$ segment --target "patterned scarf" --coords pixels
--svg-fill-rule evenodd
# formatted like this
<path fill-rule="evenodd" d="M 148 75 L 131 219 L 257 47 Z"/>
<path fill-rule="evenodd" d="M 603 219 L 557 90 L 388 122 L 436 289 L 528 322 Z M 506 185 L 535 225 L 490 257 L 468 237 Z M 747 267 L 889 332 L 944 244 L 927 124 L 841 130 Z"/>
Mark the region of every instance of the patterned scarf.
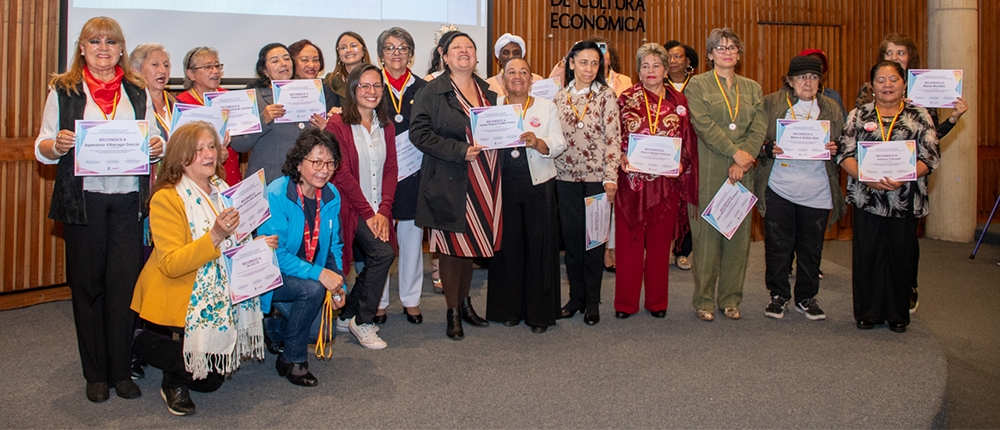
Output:
<path fill-rule="evenodd" d="M 194 379 L 205 379 L 210 371 L 227 375 L 238 370 L 242 358 L 256 358 L 263 361 L 264 352 L 261 308 L 257 297 L 232 306 L 228 279 L 221 256 L 198 269 L 186 315 L 183 349 L 186 370 L 192 373 Z M 217 211 L 222 209 L 221 202 L 213 202 L 196 183 L 185 175 L 175 187 L 184 203 L 193 241 L 197 240 L 211 230 L 217 216 Z M 228 237 L 221 246 L 225 249 L 240 245 L 252 240 L 248 237 L 241 243 L 235 243 Z M 220 193 L 221 179 L 212 178 L 213 194 Z"/>

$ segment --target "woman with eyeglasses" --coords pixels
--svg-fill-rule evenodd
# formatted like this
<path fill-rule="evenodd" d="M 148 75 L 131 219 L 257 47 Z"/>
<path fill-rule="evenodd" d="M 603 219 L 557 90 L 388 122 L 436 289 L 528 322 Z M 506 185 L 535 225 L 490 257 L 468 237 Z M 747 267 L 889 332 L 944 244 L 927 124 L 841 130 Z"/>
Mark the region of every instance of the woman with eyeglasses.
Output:
<path fill-rule="evenodd" d="M 303 130 L 307 127 L 321 129 L 327 124 L 322 112 L 313 114 L 308 122 L 298 122 L 280 123 L 275 120 L 284 116 L 286 112 L 283 105 L 274 103 L 272 80 L 287 80 L 292 78 L 294 64 L 286 47 L 279 43 L 270 43 L 260 49 L 255 67 L 256 77 L 246 88 L 255 90 L 261 125 L 261 132 L 237 136 L 232 139 L 231 147 L 239 153 L 251 152 L 245 176 L 254 175 L 259 169 L 264 169 L 266 182 L 269 183 L 282 175 L 281 171 L 285 156 Z"/>
<path fill-rule="evenodd" d="M 419 307 L 423 283 L 423 229 L 414 223 L 420 178 L 420 170 L 398 181 L 392 211 L 399 250 L 398 274 L 399 296 L 407 321 L 419 325 L 423 319 Z M 416 92 L 428 84 L 412 72 L 414 41 L 410 33 L 399 27 L 394 27 L 382 32 L 377 39 L 378 55 L 383 66 L 382 72 L 385 85 L 383 98 L 387 98 L 391 103 L 390 115 L 394 124 L 397 144 L 404 140 L 409 143 L 410 114 Z M 389 304 L 389 283 L 387 278 L 375 318 L 376 323 L 386 322 L 386 309 Z"/>
<path fill-rule="evenodd" d="M 667 83 L 679 92 L 683 93 L 690 79 L 694 75 L 699 63 L 699 57 L 696 50 L 690 46 L 671 39 L 664 45 L 669 57 L 667 76 Z M 689 222 L 682 229 L 683 233 L 676 237 L 673 252 L 676 266 L 680 269 L 686 271 L 691 270 L 692 266 L 689 258 L 692 251 L 692 238 Z"/>
<path fill-rule="evenodd" d="M 224 65 L 220 63 L 218 51 L 213 48 L 203 46 L 194 48 L 187 52 L 183 59 L 185 70 L 183 82 L 184 91 L 176 95 L 176 101 L 184 104 L 205 105 L 204 93 L 228 91 L 220 86 Z M 222 141 L 222 146 L 227 149 L 223 154 L 223 166 L 226 173 L 224 180 L 230 185 L 238 183 L 242 177 L 239 157 L 236 151 L 230 147 L 231 140 L 228 131 Z"/>
<path fill-rule="evenodd" d="M 845 213 L 844 197 L 840 187 L 840 170 L 835 160 L 844 117 L 837 102 L 821 94 L 823 70 L 821 60 L 811 56 L 797 56 L 792 58 L 782 88 L 764 98 L 764 107 L 767 117 L 767 130 L 764 146 L 757 157 L 758 167 L 755 172 L 755 193 L 758 197 L 757 207 L 764 219 L 765 243 L 765 283 L 771 299 L 764 311 L 765 316 L 780 319 L 793 297 L 790 278 L 793 256 L 796 262 L 794 294 L 794 309 L 810 320 L 822 320 L 827 317 L 815 298 L 819 290 L 819 269 L 822 256 L 824 235 L 827 225 L 834 225 Z M 788 159 L 780 158 L 784 151 L 776 141 L 777 120 L 828 121 L 830 137 L 824 148 L 831 153 L 828 160 Z"/>
<path fill-rule="evenodd" d="M 857 107 L 849 113 L 840 142 L 841 148 L 837 161 L 848 175 L 847 204 L 853 204 L 853 258 L 852 281 L 854 312 L 857 328 L 867 330 L 886 321 L 893 332 L 904 333 L 910 321 L 910 295 L 917 282 L 919 251 L 917 232 L 918 219 L 928 214 L 928 175 L 939 166 L 940 155 L 936 130 L 928 112 L 907 102 L 904 97 L 906 86 L 905 69 L 894 61 L 882 61 L 871 68 L 870 84 L 874 91 L 874 101 Z M 898 181 L 883 177 L 877 181 L 860 179 L 857 147 L 863 142 L 902 141 L 913 140 L 916 144 L 916 180 Z"/>
<path fill-rule="evenodd" d="M 350 73 L 359 65 L 363 63 L 371 63 L 366 43 L 359 33 L 351 31 L 346 31 L 339 36 L 336 43 L 336 49 L 337 53 L 335 69 L 324 78 L 325 83 L 336 95 L 335 99 L 332 106 L 342 106 L 343 100 L 347 95 L 346 81 Z"/>
<path fill-rule="evenodd" d="M 695 285 L 693 303 L 697 317 L 704 321 L 714 321 L 716 308 L 722 309 L 728 319 L 741 319 L 739 307 L 742 297 L 749 252 L 751 216 L 746 217 L 731 239 L 727 239 L 700 216 L 724 182 L 740 183 L 749 190 L 753 190 L 753 176 L 750 172 L 761 147 L 767 127 L 761 87 L 757 82 L 736 74 L 736 68 L 744 52 L 743 41 L 730 28 L 717 28 L 712 30 L 707 40 L 707 57 L 713 70 L 692 77 L 684 92 L 689 102 L 692 123 L 698 136 L 699 178 L 698 211 L 692 215 L 693 263 Z"/>
<path fill-rule="evenodd" d="M 351 72 L 346 83 L 347 93 L 341 114 L 332 116 L 327 128 L 339 142 L 343 160 L 341 170 L 333 177 L 333 183 L 344 197 L 340 215 L 344 245 L 343 273 L 349 273 L 351 261 L 359 261 L 357 280 L 337 321 L 338 331 L 352 333 L 363 347 L 371 349 L 383 349 L 388 346 L 378 335 L 374 322 L 382 291 L 395 255 L 393 230 L 391 226 L 393 205 L 397 184 L 397 167 L 395 137 L 395 123 L 385 102 L 382 70 L 372 64 L 362 63 Z"/>

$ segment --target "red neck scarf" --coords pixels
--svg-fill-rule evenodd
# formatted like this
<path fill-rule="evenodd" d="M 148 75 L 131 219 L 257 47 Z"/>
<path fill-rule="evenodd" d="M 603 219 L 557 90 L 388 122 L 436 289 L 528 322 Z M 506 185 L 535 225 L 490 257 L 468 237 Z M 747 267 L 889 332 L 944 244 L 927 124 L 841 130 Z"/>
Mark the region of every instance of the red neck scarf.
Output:
<path fill-rule="evenodd" d="M 115 109 L 116 101 L 120 96 L 120 89 L 124 74 L 122 67 L 115 65 L 115 76 L 111 80 L 104 82 L 100 81 L 92 75 L 88 67 L 84 67 L 84 78 L 93 99 L 100 109 L 107 115 L 113 115 Z"/>
<path fill-rule="evenodd" d="M 387 70 L 385 76 L 389 85 L 391 85 L 397 92 L 401 92 L 405 84 L 409 79 L 411 75 L 410 69 L 407 68 L 405 73 L 401 75 L 398 79 L 393 77 Z"/>

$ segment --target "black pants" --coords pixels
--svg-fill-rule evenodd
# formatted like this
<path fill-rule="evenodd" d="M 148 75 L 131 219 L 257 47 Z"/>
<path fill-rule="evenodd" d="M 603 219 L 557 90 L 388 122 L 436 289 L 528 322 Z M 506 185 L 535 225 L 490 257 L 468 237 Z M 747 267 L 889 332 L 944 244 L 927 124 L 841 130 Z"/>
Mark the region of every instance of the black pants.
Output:
<path fill-rule="evenodd" d="M 384 242 L 376 238 L 364 219 L 359 218 L 359 223 L 355 233 L 354 244 L 354 259 L 364 264 L 363 269 L 358 273 L 355 284 L 348 295 L 344 310 L 340 318 L 347 320 L 354 317 L 357 324 L 371 324 L 376 313 L 386 279 L 395 256 L 394 250 L 389 242 Z"/>
<path fill-rule="evenodd" d="M 871 214 L 857 207 L 853 213 L 853 267 L 852 282 L 855 319 L 873 323 L 908 324 L 910 320 L 909 309 L 910 289 L 916 285 L 919 256 L 919 244 L 917 238 L 917 218 L 911 215 L 904 218 L 889 218 Z"/>
<path fill-rule="evenodd" d="M 692 234 L 690 230 L 688 230 L 684 237 L 680 240 L 682 241 L 679 250 L 673 253 L 675 257 L 687 257 L 691 254 L 692 250 Z"/>
<path fill-rule="evenodd" d="M 819 267 L 821 262 L 825 228 L 831 210 L 811 208 L 796 204 L 780 196 L 768 187 L 765 192 L 766 214 L 764 218 L 765 238 L 765 283 L 772 296 L 776 295 L 788 300 L 793 298 L 789 278 L 793 256 L 796 262 L 796 276 L 794 294 L 795 301 L 799 302 L 815 297 L 819 288 Z"/>
<path fill-rule="evenodd" d="M 136 355 L 154 367 L 161 369 L 163 374 L 161 386 L 166 389 L 172 389 L 187 386 L 192 390 L 199 392 L 214 392 L 224 383 L 224 375 L 211 371 L 206 379 L 192 380 L 192 374 L 186 371 L 183 356 L 183 328 L 177 327 L 164 327 L 145 322 L 146 329 L 140 332 L 135 338 L 133 348 Z"/>
<path fill-rule="evenodd" d="M 570 289 L 569 300 L 566 307 L 571 310 L 577 310 L 585 306 L 588 314 L 598 314 L 601 292 L 601 285 L 603 273 L 603 260 L 605 245 L 601 245 L 590 250 L 586 250 L 585 198 L 605 192 L 601 182 L 576 182 L 556 181 L 559 217 L 565 252 L 565 262 Z"/>
<path fill-rule="evenodd" d="M 489 264 L 486 319 L 501 322 L 507 321 L 516 322 L 523 320 L 530 326 L 550 326 L 555 324 L 560 304 L 559 254 L 557 232 L 558 216 L 554 208 L 555 198 L 555 180 L 533 186 L 526 164 L 522 174 L 512 174 L 505 164 L 503 175 L 503 230 L 502 247 Z"/>
<path fill-rule="evenodd" d="M 105 194 L 85 192 L 86 210 L 89 225 L 64 224 L 67 280 L 71 290 L 75 325 L 83 373 L 88 383 L 121 381 L 130 378 L 131 347 L 135 316 L 130 307 L 135 285 L 142 266 L 143 254 L 143 236 L 142 223 L 139 217 L 140 205 L 138 192 L 123 194 Z"/>

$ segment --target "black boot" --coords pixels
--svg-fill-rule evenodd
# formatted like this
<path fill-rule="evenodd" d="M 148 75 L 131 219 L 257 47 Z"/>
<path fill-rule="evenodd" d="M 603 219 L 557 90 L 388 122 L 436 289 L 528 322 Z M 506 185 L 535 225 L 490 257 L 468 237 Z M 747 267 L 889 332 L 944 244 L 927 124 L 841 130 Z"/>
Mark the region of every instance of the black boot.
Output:
<path fill-rule="evenodd" d="M 460 302 L 459 308 L 461 312 L 461 316 L 465 321 L 474 326 L 484 327 L 489 325 L 488 321 L 478 316 L 472 306 L 470 297 L 467 297 Z"/>
<path fill-rule="evenodd" d="M 464 334 L 462 326 L 462 318 L 459 309 L 448 309 L 446 318 L 447 322 L 447 329 L 446 333 L 449 338 L 456 340 L 460 340 L 464 338 Z"/>

